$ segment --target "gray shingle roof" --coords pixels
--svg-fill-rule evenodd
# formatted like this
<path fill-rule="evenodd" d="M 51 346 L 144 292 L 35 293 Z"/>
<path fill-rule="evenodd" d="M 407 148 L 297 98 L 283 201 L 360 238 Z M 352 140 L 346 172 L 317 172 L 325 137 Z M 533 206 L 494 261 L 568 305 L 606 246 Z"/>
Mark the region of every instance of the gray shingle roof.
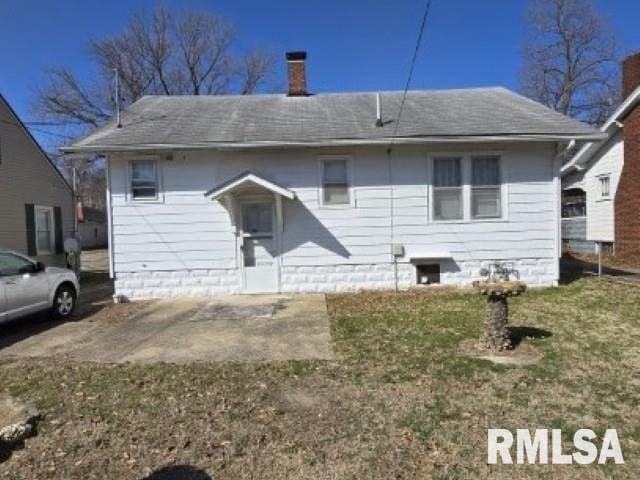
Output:
<path fill-rule="evenodd" d="M 403 92 L 380 92 L 384 127 L 376 127 L 376 92 L 320 94 L 305 97 L 289 97 L 283 94 L 206 96 L 147 96 L 132 104 L 122 115 L 122 128 L 116 128 L 112 121 L 64 150 L 94 150 L 161 145 L 199 146 L 264 144 L 320 144 L 333 141 L 375 142 L 391 138 Z M 408 93 L 397 135 L 401 139 L 425 139 L 437 137 L 503 136 L 549 136 L 586 137 L 598 134 L 594 129 L 503 88 L 479 88 L 452 90 L 412 91 Z"/>

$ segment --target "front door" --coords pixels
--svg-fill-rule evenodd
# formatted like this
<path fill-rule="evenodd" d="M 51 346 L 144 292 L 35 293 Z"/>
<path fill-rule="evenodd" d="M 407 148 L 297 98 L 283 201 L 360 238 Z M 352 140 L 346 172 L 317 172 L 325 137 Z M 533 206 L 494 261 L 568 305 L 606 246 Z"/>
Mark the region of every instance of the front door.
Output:
<path fill-rule="evenodd" d="M 242 242 L 241 246 L 243 266 L 243 292 L 248 293 L 272 293 L 278 291 L 278 274 L 276 229 L 274 223 L 274 206 L 272 201 L 252 201 L 241 203 L 242 223 Z"/>

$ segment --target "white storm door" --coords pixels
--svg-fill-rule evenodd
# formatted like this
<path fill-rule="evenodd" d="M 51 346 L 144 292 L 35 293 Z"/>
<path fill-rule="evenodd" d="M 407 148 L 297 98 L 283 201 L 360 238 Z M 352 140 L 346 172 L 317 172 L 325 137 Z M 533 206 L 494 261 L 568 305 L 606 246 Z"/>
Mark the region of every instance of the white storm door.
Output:
<path fill-rule="evenodd" d="M 243 273 L 243 293 L 273 293 L 278 291 L 278 271 L 276 231 L 274 223 L 274 207 L 273 202 L 261 201 L 241 203 L 242 225 L 242 251 Z"/>

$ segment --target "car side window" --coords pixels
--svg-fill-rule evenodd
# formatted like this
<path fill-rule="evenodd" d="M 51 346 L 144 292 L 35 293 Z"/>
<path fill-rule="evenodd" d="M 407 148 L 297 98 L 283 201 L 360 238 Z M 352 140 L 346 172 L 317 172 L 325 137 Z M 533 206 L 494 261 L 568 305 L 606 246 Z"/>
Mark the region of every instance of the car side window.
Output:
<path fill-rule="evenodd" d="M 28 267 L 34 264 L 31 262 L 16 255 L 4 253 L 0 253 L 0 276 L 4 276 L 19 275 L 24 267 Z"/>

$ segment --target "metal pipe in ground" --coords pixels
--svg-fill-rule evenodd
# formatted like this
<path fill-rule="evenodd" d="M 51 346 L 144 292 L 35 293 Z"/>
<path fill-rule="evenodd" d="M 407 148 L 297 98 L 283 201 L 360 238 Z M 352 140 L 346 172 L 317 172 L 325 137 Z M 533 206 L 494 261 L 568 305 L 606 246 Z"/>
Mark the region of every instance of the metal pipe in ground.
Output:
<path fill-rule="evenodd" d="M 602 244 L 601 242 L 597 242 L 598 258 L 598 278 L 601 278 L 602 274 Z"/>

